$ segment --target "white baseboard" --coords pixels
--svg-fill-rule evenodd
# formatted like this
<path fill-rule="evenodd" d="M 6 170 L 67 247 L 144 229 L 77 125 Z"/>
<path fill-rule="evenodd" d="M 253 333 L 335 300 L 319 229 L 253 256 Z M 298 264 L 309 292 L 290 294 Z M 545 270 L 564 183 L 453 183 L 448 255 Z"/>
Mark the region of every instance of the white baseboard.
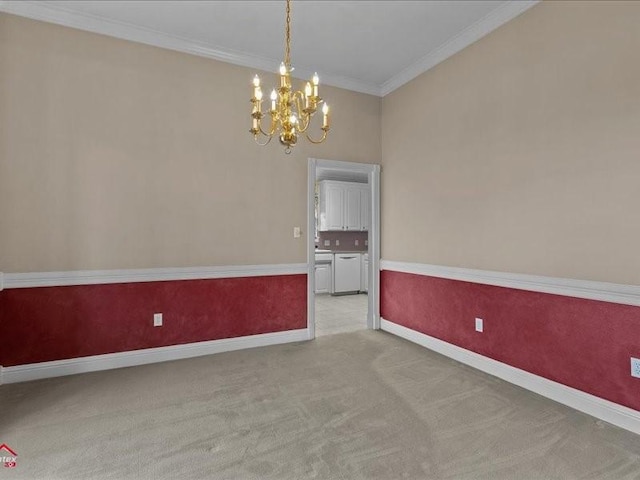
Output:
<path fill-rule="evenodd" d="M 640 434 L 640 412 L 629 408 L 544 378 L 492 359 L 386 320 L 381 318 L 381 329 L 489 374 L 580 411 L 637 434 Z"/>
<path fill-rule="evenodd" d="M 186 344 L 91 356 L 62 360 L 29 364 L 0 368 L 0 384 L 14 383 L 61 376 L 105 370 L 175 360 L 251 348 L 310 340 L 309 329 L 303 329 L 208 341 Z"/>

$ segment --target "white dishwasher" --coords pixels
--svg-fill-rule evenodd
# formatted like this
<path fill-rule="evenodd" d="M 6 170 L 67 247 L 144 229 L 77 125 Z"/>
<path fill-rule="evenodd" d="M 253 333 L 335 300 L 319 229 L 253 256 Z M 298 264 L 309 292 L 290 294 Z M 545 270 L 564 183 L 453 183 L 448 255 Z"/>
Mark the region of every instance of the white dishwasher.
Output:
<path fill-rule="evenodd" d="M 361 282 L 361 253 L 341 253 L 334 255 L 333 270 L 333 275 L 334 279 L 333 286 L 333 293 L 337 293 L 356 292 L 360 290 Z"/>

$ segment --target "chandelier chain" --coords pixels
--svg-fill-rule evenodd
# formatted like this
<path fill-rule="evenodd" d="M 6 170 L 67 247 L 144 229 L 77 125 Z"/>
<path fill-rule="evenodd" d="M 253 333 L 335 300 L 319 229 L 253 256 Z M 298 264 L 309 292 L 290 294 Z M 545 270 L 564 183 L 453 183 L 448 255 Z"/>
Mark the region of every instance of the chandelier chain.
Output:
<path fill-rule="evenodd" d="M 286 5 L 286 27 L 285 50 L 285 57 L 284 62 L 287 67 L 290 67 L 290 27 L 290 0 L 287 0 Z"/>

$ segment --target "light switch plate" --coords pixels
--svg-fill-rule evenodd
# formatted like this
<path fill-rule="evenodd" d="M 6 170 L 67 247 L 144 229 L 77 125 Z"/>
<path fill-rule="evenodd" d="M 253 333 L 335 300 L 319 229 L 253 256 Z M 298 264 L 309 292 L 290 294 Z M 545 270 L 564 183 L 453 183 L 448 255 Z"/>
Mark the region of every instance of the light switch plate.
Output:
<path fill-rule="evenodd" d="M 330 247 L 330 240 L 324 240 L 324 246 L 328 247 L 329 245 Z"/>
<path fill-rule="evenodd" d="M 335 243 L 336 246 L 339 246 L 340 245 L 340 241 L 338 240 L 336 240 Z"/>
<path fill-rule="evenodd" d="M 301 236 L 301 228 L 299 227 L 294 227 L 293 232 L 294 239 L 295 238 L 300 238 Z"/>
<path fill-rule="evenodd" d="M 163 314 L 161 313 L 155 313 L 153 317 L 154 327 L 158 327 L 163 325 Z"/>
<path fill-rule="evenodd" d="M 481 318 L 475 318 L 475 331 L 478 332 L 483 332 L 483 319 Z"/>

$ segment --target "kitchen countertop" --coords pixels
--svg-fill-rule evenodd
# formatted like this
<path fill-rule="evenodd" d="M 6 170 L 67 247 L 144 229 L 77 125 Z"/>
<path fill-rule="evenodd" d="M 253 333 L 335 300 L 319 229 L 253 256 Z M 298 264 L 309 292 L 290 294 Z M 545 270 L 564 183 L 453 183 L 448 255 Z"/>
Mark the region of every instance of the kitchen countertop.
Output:
<path fill-rule="evenodd" d="M 368 250 L 360 251 L 344 251 L 337 250 L 333 251 L 329 250 L 322 250 L 316 249 L 316 258 L 315 265 L 328 264 L 333 264 L 333 254 L 361 254 L 365 260 L 368 260 Z M 322 255 L 325 257 L 317 258 Z M 329 256 L 328 258 L 325 256 Z"/>
<path fill-rule="evenodd" d="M 360 250 L 356 251 L 350 250 L 323 250 L 317 249 L 314 253 L 323 254 L 321 253 L 328 254 L 353 254 L 357 253 L 364 254 L 369 252 L 366 250 Z"/>

